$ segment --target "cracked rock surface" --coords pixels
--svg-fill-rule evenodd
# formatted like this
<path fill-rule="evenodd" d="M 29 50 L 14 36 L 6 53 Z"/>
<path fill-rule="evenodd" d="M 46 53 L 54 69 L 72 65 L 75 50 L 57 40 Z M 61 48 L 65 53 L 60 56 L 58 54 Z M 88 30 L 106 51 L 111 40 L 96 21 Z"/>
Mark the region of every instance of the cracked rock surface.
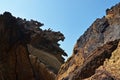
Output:
<path fill-rule="evenodd" d="M 63 49 L 60 48 L 60 44 L 58 44 L 58 41 L 62 40 L 62 42 L 65 38 L 64 36 L 61 32 L 57 32 L 50 30 L 52 29 L 44 30 L 43 30 L 40 28 L 43 24 L 37 21 L 31 20 L 32 21 L 28 21 L 25 19 L 17 18 L 13 16 L 12 15 L 11 13 L 7 12 L 6 12 L 0 15 L 0 80 L 55 80 L 56 75 L 61 65 L 62 64 L 64 63 L 64 59 L 63 56 L 67 56 Z"/>
<path fill-rule="evenodd" d="M 60 69 L 58 74 L 56 80 L 120 80 L 119 76 L 120 71 L 118 66 L 120 65 L 119 61 L 120 61 L 119 57 L 119 53 L 120 53 L 119 49 L 120 33 L 120 3 L 117 4 L 109 9 L 106 10 L 106 16 L 96 19 L 93 23 L 85 32 L 77 41 L 74 47 L 72 56 L 64 63 Z"/>

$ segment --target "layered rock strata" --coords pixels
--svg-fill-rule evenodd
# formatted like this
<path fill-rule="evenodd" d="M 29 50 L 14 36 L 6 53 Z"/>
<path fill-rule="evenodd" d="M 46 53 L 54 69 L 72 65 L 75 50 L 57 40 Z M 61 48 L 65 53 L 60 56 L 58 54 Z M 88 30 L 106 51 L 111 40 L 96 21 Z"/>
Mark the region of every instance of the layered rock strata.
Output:
<path fill-rule="evenodd" d="M 118 56 L 120 52 L 119 51 L 117 47 L 120 40 L 120 3 L 118 3 L 110 9 L 107 9 L 106 12 L 106 16 L 105 16 L 101 18 L 96 19 L 95 21 L 85 32 L 77 41 L 74 47 L 73 51 L 73 55 L 69 58 L 65 64 L 63 64 L 60 70 L 56 79 L 57 80 L 94 80 L 119 80 L 119 76 L 118 76 L 120 71 L 118 66 L 119 64 L 119 60 L 120 60 Z M 104 71 L 103 68 L 100 68 L 100 66 L 105 67 L 106 71 L 105 69 Z M 102 69 L 103 71 L 103 73 L 98 71 Z M 101 77 L 104 76 L 104 78 Z M 105 73 L 107 72 L 108 74 Z M 90 77 L 93 76 L 92 78 Z M 114 59 L 113 57 L 114 55 Z M 116 59 L 117 57 L 117 61 Z M 115 53 L 116 52 L 118 53 Z"/>

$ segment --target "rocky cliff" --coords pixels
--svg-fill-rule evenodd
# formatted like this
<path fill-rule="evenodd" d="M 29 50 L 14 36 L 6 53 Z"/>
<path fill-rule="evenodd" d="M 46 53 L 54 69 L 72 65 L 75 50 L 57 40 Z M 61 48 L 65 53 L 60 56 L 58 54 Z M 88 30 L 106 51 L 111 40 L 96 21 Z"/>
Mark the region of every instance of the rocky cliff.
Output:
<path fill-rule="evenodd" d="M 62 55 L 67 56 L 67 55 L 64 51 L 64 50 L 59 47 L 58 41 L 62 40 L 63 41 L 65 37 L 64 36 L 61 32 L 56 32 L 49 29 L 47 30 L 43 30 L 40 28 L 43 24 L 37 21 L 31 20 L 32 21 L 28 21 L 25 19 L 17 18 L 11 15 L 12 14 L 8 12 L 4 12 L 6 13 L 0 15 L 0 80 L 54 80 L 57 73 L 62 63 L 64 63 L 64 59 L 62 56 Z"/>
<path fill-rule="evenodd" d="M 119 67 L 120 63 L 119 53 L 120 53 L 119 49 L 120 35 L 120 3 L 117 4 L 109 9 L 106 10 L 106 16 L 96 19 L 95 21 L 85 32 L 77 41 L 75 45 L 73 50 L 73 54 L 62 66 L 60 70 L 56 79 L 57 80 L 120 80 L 120 69 Z"/>

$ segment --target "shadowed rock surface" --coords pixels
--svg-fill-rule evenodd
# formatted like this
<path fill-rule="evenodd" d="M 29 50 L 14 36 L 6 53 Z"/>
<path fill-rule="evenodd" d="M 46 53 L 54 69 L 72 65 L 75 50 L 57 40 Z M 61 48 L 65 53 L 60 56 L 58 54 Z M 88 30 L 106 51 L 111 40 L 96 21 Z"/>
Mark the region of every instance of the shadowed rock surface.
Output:
<path fill-rule="evenodd" d="M 106 59 L 103 64 L 102 66 L 101 66 L 97 69 L 96 70 L 94 76 L 93 74 L 90 78 L 84 79 L 87 80 L 120 80 L 120 66 L 119 68 L 120 64 L 120 41 L 116 49 L 116 50 L 113 51 L 111 55 L 113 55 L 109 58 L 111 59 Z"/>
<path fill-rule="evenodd" d="M 68 55 L 64 52 L 64 50 L 59 47 L 58 41 L 62 40 L 62 42 L 65 38 L 64 35 L 60 32 L 56 32 L 49 29 L 47 30 L 43 30 L 40 28 L 43 24 L 39 22 L 33 20 L 29 21 L 25 20 L 26 19 L 17 18 L 11 15 L 11 13 L 7 12 L 6 12 L 2 15 L 1 13 L 0 18 L 0 80 L 54 80 L 57 73 L 62 63 L 64 63 L 64 59 L 61 55 L 66 56 Z"/>
<path fill-rule="evenodd" d="M 120 71 L 118 65 L 120 65 L 119 60 L 120 62 L 120 58 L 118 57 L 120 52 L 119 51 L 119 46 L 117 49 L 118 44 L 120 40 L 120 3 L 118 3 L 110 9 L 107 9 L 106 12 L 106 16 L 102 17 L 101 19 L 99 18 L 95 20 L 95 21 L 85 32 L 77 41 L 75 45 L 73 50 L 73 54 L 62 66 L 57 76 L 56 80 L 120 80 L 119 75 L 120 77 Z"/>
<path fill-rule="evenodd" d="M 56 80 L 108 80 L 120 80 L 120 67 L 119 69 L 120 63 L 120 11 L 120 3 L 106 10 L 106 16 L 103 17 L 95 20 L 95 21 L 87 30 L 77 41 L 74 47 L 73 51 L 73 55 L 64 63 L 64 59 L 61 55 L 66 56 L 68 55 L 64 52 L 64 50 L 59 47 L 58 41 L 62 40 L 62 42 L 65 38 L 64 36 L 61 32 L 57 32 L 50 30 L 52 29 L 44 30 L 43 30 L 39 27 L 43 26 L 43 24 L 37 21 L 31 20 L 32 21 L 28 21 L 25 19 L 17 18 L 13 16 L 8 12 L 6 12 L 2 15 L 0 15 L 0 80 Z M 58 72 L 59 69 L 59 74 Z"/>

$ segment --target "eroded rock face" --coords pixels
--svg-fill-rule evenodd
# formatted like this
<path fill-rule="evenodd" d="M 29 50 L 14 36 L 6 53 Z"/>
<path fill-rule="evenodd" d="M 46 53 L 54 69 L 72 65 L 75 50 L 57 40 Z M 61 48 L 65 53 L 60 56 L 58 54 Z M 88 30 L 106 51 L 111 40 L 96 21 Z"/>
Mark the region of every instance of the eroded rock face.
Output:
<path fill-rule="evenodd" d="M 109 60 L 112 55 L 112 54 L 117 48 L 118 43 L 120 38 L 120 14 L 119 16 L 120 3 L 114 6 L 110 9 L 108 9 L 105 17 L 97 19 L 96 20 L 87 30 L 77 41 L 77 43 L 76 43 L 73 51 L 73 55 L 69 58 L 65 64 L 63 64 L 60 70 L 56 79 L 59 80 L 90 80 L 92 79 L 90 79 L 88 78 L 95 74 L 96 70 L 106 62 L 105 60 L 107 59 Z M 118 77 L 114 77 L 110 75 L 108 76 L 107 77 L 106 73 L 99 73 L 96 75 L 103 76 L 101 75 L 105 76 L 102 78 L 100 77 L 93 79 L 92 80 L 111 80 L 120 78 Z M 107 16 L 111 14 L 110 12 L 112 9 L 112 15 L 115 15 L 111 17 Z M 112 66 L 108 65 L 106 66 L 110 67 Z M 108 72 L 111 74 L 112 74 L 109 70 Z M 118 74 L 120 72 L 119 70 Z M 110 69 L 112 72 L 111 68 Z M 112 63 L 111 65 L 113 65 Z M 117 65 L 116 63 L 115 65 Z M 109 64 L 109 61 L 108 62 Z"/>
<path fill-rule="evenodd" d="M 11 17 L 13 16 L 9 13 L 6 12 L 2 15 L 0 15 L 0 80 L 29 80 L 27 79 L 31 80 L 35 80 L 35 77 L 31 63 L 29 59 L 29 53 L 27 49 L 27 47 L 25 41 L 25 36 L 23 32 L 21 31 L 20 27 L 17 23 L 17 21 L 15 17 Z"/>
<path fill-rule="evenodd" d="M 39 22 L 33 20 L 29 21 L 26 21 L 24 18 L 24 20 L 20 18 L 17 18 L 17 23 L 22 26 L 21 30 L 27 35 L 26 38 L 27 36 L 26 40 L 28 40 L 28 44 L 30 44 L 27 46 L 31 45 L 32 47 L 43 51 L 49 53 L 54 56 L 62 63 L 64 63 L 64 57 L 63 59 L 62 54 L 63 56 L 67 56 L 66 52 L 64 52 L 64 50 L 60 48 L 60 43 L 59 45 L 58 41 L 64 41 L 65 37 L 64 36 L 60 31 L 56 32 L 51 30 L 52 29 L 44 30 L 43 30 L 39 27 L 43 26 L 43 24 Z M 35 53 L 30 53 L 33 54 Z"/>
<path fill-rule="evenodd" d="M 36 80 L 55 80 L 56 75 L 53 71 L 48 69 L 46 65 L 39 61 L 39 60 L 36 56 L 30 55 L 31 65 L 32 63 L 33 67 L 36 77 Z"/>
<path fill-rule="evenodd" d="M 48 67 L 48 69 L 56 74 L 57 74 L 57 73 L 60 68 L 60 67 L 62 64 L 57 58 L 49 53 L 35 48 L 30 45 L 28 45 L 28 49 L 30 53 L 33 53 L 30 55 L 36 56 L 39 62 L 44 64 L 44 66 L 45 64 L 47 69 Z"/>
<path fill-rule="evenodd" d="M 120 80 L 120 75 L 119 77 L 120 73 L 120 66 L 119 68 L 120 64 L 120 55 L 119 57 L 120 53 L 120 41 L 116 49 L 116 50 L 113 51 L 111 55 L 110 59 L 106 59 L 103 64 L 102 66 L 101 66 L 97 69 L 96 70 L 94 76 L 93 74 L 90 78 L 84 79 L 86 80 Z"/>
<path fill-rule="evenodd" d="M 20 18 L 17 18 L 11 15 L 11 13 L 7 12 L 6 12 L 2 15 L 0 15 L 0 80 L 55 80 L 56 75 L 62 63 L 64 63 L 64 59 L 62 56 L 62 55 L 67 56 L 67 55 L 64 51 L 64 50 L 59 47 L 58 41 L 62 40 L 62 42 L 65 38 L 64 35 L 60 32 L 56 32 L 49 29 L 47 30 L 43 30 L 40 28 L 43 24 L 37 21 L 31 20 L 32 21 L 27 21 Z"/>

